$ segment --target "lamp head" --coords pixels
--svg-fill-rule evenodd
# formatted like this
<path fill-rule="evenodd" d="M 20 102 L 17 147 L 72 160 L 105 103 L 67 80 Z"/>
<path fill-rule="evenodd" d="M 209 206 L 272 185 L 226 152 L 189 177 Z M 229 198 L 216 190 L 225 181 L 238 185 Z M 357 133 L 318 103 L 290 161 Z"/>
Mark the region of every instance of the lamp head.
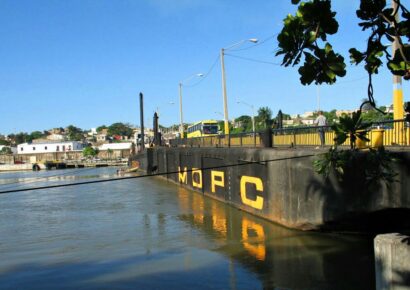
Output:
<path fill-rule="evenodd" d="M 247 40 L 253 43 L 257 43 L 258 41 L 258 39 L 254 38 L 249 39 Z"/>
<path fill-rule="evenodd" d="M 199 77 L 203 77 L 205 75 L 202 73 L 198 73 L 197 76 Z"/>

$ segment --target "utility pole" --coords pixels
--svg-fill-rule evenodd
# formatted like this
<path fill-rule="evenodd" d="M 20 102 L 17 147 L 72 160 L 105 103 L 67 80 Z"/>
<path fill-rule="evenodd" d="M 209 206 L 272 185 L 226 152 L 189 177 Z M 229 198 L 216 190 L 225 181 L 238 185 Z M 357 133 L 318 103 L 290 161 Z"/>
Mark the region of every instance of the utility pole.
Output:
<path fill-rule="evenodd" d="M 226 81 L 225 76 L 224 54 L 224 48 L 222 48 L 220 54 L 221 63 L 222 79 L 223 100 L 224 112 L 224 123 L 225 135 L 229 135 L 229 121 L 227 103 Z"/>
<path fill-rule="evenodd" d="M 393 120 L 400 120 L 404 118 L 404 108 L 403 97 L 402 84 L 402 80 L 401 76 L 393 75 Z M 395 142 L 400 145 L 404 145 L 404 140 L 403 135 L 404 127 L 401 122 L 394 122 L 394 131 L 396 134 Z M 395 35 L 394 40 L 392 47 L 392 58 L 394 58 L 397 48 L 398 50 L 400 45 L 399 42 L 399 37 Z M 398 4 L 396 0 L 392 0 L 392 6 L 393 12 L 396 12 L 395 17 L 396 22 L 399 22 L 400 18 L 399 14 L 397 10 L 398 8 Z"/>
<path fill-rule="evenodd" d="M 181 139 L 184 138 L 184 133 L 183 118 L 182 101 L 182 82 L 180 82 L 179 85 L 179 97 L 180 115 L 180 129 L 179 127 L 180 137 Z"/>
<path fill-rule="evenodd" d="M 144 127 L 144 120 L 143 99 L 143 95 L 141 91 L 139 95 L 140 99 L 140 117 L 141 135 L 141 151 L 143 151 L 145 146 L 145 142 Z"/>

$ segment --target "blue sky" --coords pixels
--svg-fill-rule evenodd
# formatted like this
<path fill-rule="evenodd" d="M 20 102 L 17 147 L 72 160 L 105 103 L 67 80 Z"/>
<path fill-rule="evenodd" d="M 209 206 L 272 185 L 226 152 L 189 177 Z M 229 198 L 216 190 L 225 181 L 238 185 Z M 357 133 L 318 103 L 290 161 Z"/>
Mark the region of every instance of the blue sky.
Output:
<path fill-rule="evenodd" d="M 254 37 L 267 42 L 252 48 L 228 52 L 238 56 L 276 63 L 280 63 L 280 58 L 273 56 L 277 46 L 275 35 L 280 31 L 282 20 L 288 13 L 294 13 L 296 7 L 290 4 L 290 0 L 263 1 L 194 0 L 115 0 L 27 1 L 1 0 L 0 5 L 0 33 L 1 37 L 0 54 L 0 133 L 6 134 L 23 131 L 27 132 L 65 126 L 72 124 L 85 129 L 115 122 L 126 122 L 139 125 L 139 113 L 138 94 L 144 92 L 146 122 L 151 126 L 153 113 L 158 106 L 160 113 L 160 123 L 166 125 L 179 123 L 178 82 L 196 73 L 206 73 L 216 61 L 220 49 L 242 40 Z M 249 108 L 236 102 L 238 99 L 258 107 L 269 106 L 276 116 L 278 109 L 291 114 L 301 113 L 317 109 L 317 86 L 301 86 L 296 68 L 285 68 L 275 65 L 252 62 L 226 55 L 225 61 L 230 118 L 251 113 Z M 222 118 L 216 112 L 222 112 L 221 70 L 219 60 L 210 73 L 197 84 L 198 79 L 192 79 L 184 89 L 184 121 L 191 122 L 205 119 Z M 348 65 L 348 75 L 334 86 L 320 86 L 320 104 L 322 109 L 353 109 L 359 106 L 361 99 L 366 97 L 367 87 L 366 75 L 362 67 Z M 332 0 L 340 25 L 339 34 L 329 38 L 335 49 L 348 58 L 347 50 L 351 47 L 363 48 L 366 35 L 358 28 L 355 13 L 359 0 Z M 392 77 L 385 68 L 374 80 L 375 97 L 379 105 L 392 104 Z M 406 101 L 409 86 L 406 82 L 403 87 Z M 247 43 L 237 49 L 248 48 Z"/>

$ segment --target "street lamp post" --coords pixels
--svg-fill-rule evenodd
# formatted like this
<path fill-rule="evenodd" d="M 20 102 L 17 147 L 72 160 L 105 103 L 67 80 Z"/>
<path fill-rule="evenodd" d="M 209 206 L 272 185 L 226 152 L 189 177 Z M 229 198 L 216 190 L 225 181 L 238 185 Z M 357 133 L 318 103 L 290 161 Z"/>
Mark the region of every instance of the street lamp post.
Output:
<path fill-rule="evenodd" d="M 182 88 L 184 84 L 184 82 L 186 82 L 190 80 L 194 77 L 203 77 L 203 74 L 201 73 L 196 73 L 187 78 L 179 83 L 179 96 L 180 122 L 180 134 L 182 139 L 184 135 L 183 116 L 182 97 Z"/>
<path fill-rule="evenodd" d="M 222 90 L 223 96 L 224 116 L 224 120 L 225 134 L 229 134 L 229 124 L 228 113 L 227 100 L 226 83 L 225 68 L 224 61 L 224 57 L 225 51 L 249 41 L 250 42 L 256 43 L 259 41 L 255 38 L 251 38 L 251 39 L 242 40 L 226 48 L 222 48 L 220 52 L 221 67 L 222 77 Z"/>
<path fill-rule="evenodd" d="M 251 108 L 252 112 L 252 128 L 254 134 L 255 132 L 255 113 L 254 106 L 242 101 L 237 100 L 239 101 L 237 101 L 238 104 L 242 104 L 247 106 Z"/>

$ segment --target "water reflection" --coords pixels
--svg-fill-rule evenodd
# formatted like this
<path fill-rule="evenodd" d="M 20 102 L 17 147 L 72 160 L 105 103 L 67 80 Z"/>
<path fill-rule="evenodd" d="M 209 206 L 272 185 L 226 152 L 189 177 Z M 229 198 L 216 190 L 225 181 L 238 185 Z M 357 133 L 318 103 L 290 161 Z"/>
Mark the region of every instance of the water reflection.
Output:
<path fill-rule="evenodd" d="M 318 233 L 294 231 L 278 226 L 234 208 L 229 207 L 222 203 L 205 198 L 200 194 L 191 192 L 189 195 L 186 189 L 178 188 L 179 204 L 183 213 L 191 206 L 193 215 L 186 214 L 179 217 L 186 223 L 206 234 L 207 238 L 219 241 L 219 246 L 214 250 L 232 259 L 231 267 L 238 263 L 258 275 L 265 289 L 279 288 L 292 289 L 374 289 L 373 258 L 371 240 L 366 238 Z"/>
<path fill-rule="evenodd" d="M 0 172 L 0 191 L 14 189 L 23 187 L 27 187 L 43 185 L 48 185 L 64 183 L 78 181 L 84 179 L 90 180 L 91 179 L 102 179 L 116 177 L 112 169 L 107 169 L 99 171 L 94 168 L 84 168 L 80 169 L 51 170 L 46 170 L 35 172 L 30 171 L 8 172 Z"/>
<path fill-rule="evenodd" d="M 253 256 L 258 260 L 263 261 L 265 260 L 266 250 L 264 229 L 262 225 L 250 220 L 247 218 L 243 218 L 242 223 L 242 238 L 244 248 Z"/>
<path fill-rule="evenodd" d="M 372 247 L 370 239 L 293 231 L 283 228 L 211 199 L 159 179 L 148 178 L 109 183 L 0 195 L 0 289 L 213 289 L 373 289 L 373 274 Z M 70 182 L 74 179 L 115 174 L 115 169 L 101 168 L 60 177 L 62 182 Z M 31 172 L 0 175 L 0 179 L 34 178 L 39 175 Z"/>

